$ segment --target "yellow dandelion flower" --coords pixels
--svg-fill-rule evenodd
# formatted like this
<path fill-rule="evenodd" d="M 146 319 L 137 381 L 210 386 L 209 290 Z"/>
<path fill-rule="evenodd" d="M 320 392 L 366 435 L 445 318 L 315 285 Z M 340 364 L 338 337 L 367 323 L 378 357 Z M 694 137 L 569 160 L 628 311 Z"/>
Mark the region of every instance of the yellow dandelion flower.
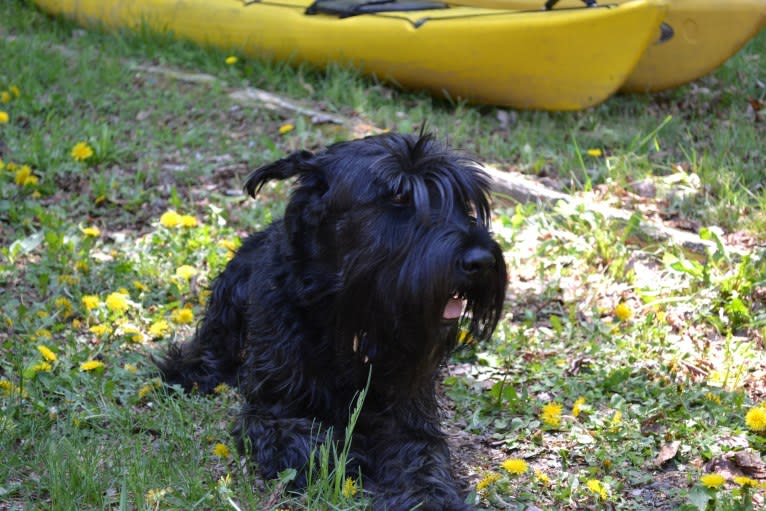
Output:
<path fill-rule="evenodd" d="M 145 292 L 149 291 L 149 287 L 139 281 L 133 281 L 133 284 L 132 282 L 134 288 L 139 290 L 140 291 Z"/>
<path fill-rule="evenodd" d="M 128 337 L 132 341 L 138 343 L 142 343 L 144 340 L 144 334 L 136 327 L 132 325 L 127 325 L 122 328 L 122 334 Z"/>
<path fill-rule="evenodd" d="M 53 336 L 49 329 L 39 329 L 35 331 L 34 335 L 37 337 L 50 340 Z"/>
<path fill-rule="evenodd" d="M 284 123 L 286 124 L 282 124 L 279 128 L 279 133 L 282 134 L 286 134 L 295 129 L 294 125 L 290 123 Z"/>
<path fill-rule="evenodd" d="M 90 226 L 92 227 L 81 228 L 81 232 L 87 236 L 88 237 L 97 237 L 101 235 L 101 232 L 99 228 L 95 226 Z"/>
<path fill-rule="evenodd" d="M 755 488 L 759 486 L 759 482 L 749 477 L 743 476 L 733 476 L 733 481 L 740 486 L 747 487 Z"/>
<path fill-rule="evenodd" d="M 745 422 L 748 428 L 753 431 L 757 432 L 761 432 L 766 431 L 766 409 L 760 406 L 749 409 L 745 417 Z"/>
<path fill-rule="evenodd" d="M 593 157 L 600 157 L 603 155 L 603 151 L 601 149 L 597 148 L 592 148 L 587 150 L 587 155 Z"/>
<path fill-rule="evenodd" d="M 104 363 L 100 361 L 96 360 L 88 360 L 80 364 L 80 371 L 89 372 L 103 368 L 104 368 Z"/>
<path fill-rule="evenodd" d="M 54 302 L 54 304 L 57 308 L 62 309 L 72 309 L 73 307 L 72 303 L 68 298 L 64 297 L 58 297 Z"/>
<path fill-rule="evenodd" d="M 37 349 L 45 360 L 49 362 L 57 362 L 57 355 L 51 349 L 44 345 L 37 345 Z"/>
<path fill-rule="evenodd" d="M 24 187 L 28 187 L 35 186 L 39 183 L 39 181 L 38 177 L 33 175 L 28 175 L 23 181 L 21 185 Z"/>
<path fill-rule="evenodd" d="M 355 480 L 351 477 L 347 477 L 344 482 L 342 490 L 342 495 L 347 498 L 354 497 L 357 493 L 357 484 Z"/>
<path fill-rule="evenodd" d="M 229 390 L 229 386 L 225 383 L 220 383 L 213 389 L 214 393 L 218 394 L 222 394 L 227 392 Z"/>
<path fill-rule="evenodd" d="M 178 226 L 181 222 L 181 215 L 173 210 L 169 210 L 161 215 L 160 220 L 160 224 L 165 227 L 172 228 Z"/>
<path fill-rule="evenodd" d="M 101 303 L 99 297 L 95 295 L 86 295 L 81 298 L 82 303 L 88 311 L 98 307 Z"/>
<path fill-rule="evenodd" d="M 614 316 L 618 318 L 622 322 L 630 320 L 633 316 L 633 311 L 631 307 L 624 302 L 620 302 L 614 309 Z"/>
<path fill-rule="evenodd" d="M 476 338 L 471 334 L 469 330 L 461 328 L 458 332 L 458 344 L 464 344 L 469 346 L 477 344 Z"/>
<path fill-rule="evenodd" d="M 111 332 L 111 328 L 109 326 L 105 325 L 101 324 L 103 325 L 95 325 L 89 328 L 89 331 L 97 336 L 103 336 L 108 334 Z"/>
<path fill-rule="evenodd" d="M 572 414 L 574 417 L 578 417 L 581 412 L 582 407 L 585 403 L 586 402 L 585 397 L 580 396 L 574 403 L 572 409 Z"/>
<path fill-rule="evenodd" d="M 70 154 L 73 159 L 77 161 L 84 161 L 93 156 L 93 149 L 85 142 L 78 142 L 72 149 Z"/>
<path fill-rule="evenodd" d="M 9 122 L 9 114 L 5 111 L 0 110 L 0 124 L 4 124 Z"/>
<path fill-rule="evenodd" d="M 137 372 L 137 366 L 134 364 L 128 363 L 123 364 L 123 369 L 132 374 L 136 374 Z"/>
<path fill-rule="evenodd" d="M 716 473 L 709 473 L 711 474 L 706 474 L 700 477 L 700 481 L 702 484 L 704 486 L 711 489 L 717 489 L 724 485 L 726 480 L 724 476 L 720 474 Z"/>
<path fill-rule="evenodd" d="M 46 318 L 50 315 L 49 314 L 47 311 L 43 310 L 38 310 L 36 313 L 37 316 L 42 319 Z"/>
<path fill-rule="evenodd" d="M 549 476 L 540 470 L 539 469 L 535 469 L 534 473 L 535 475 L 535 479 L 539 482 L 544 485 L 548 485 L 550 484 L 550 480 Z"/>
<path fill-rule="evenodd" d="M 176 276 L 184 280 L 188 280 L 194 276 L 198 273 L 197 269 L 189 265 L 183 265 L 179 267 L 175 271 Z"/>
<path fill-rule="evenodd" d="M 79 277 L 74 275 L 60 275 L 59 280 L 62 284 L 71 285 L 75 285 L 79 283 Z"/>
<path fill-rule="evenodd" d="M 0 171 L 2 171 L 5 167 L 5 163 L 2 159 L 1 157 L 0 160 Z"/>
<path fill-rule="evenodd" d="M 15 395 L 19 395 L 20 389 L 12 382 L 8 380 L 4 379 L 0 379 L 0 393 L 5 396 L 10 397 Z M 28 392 L 24 389 L 21 393 L 21 397 L 26 398 L 29 396 Z"/>
<path fill-rule="evenodd" d="M 237 243 L 233 241 L 229 240 L 219 240 L 217 244 L 221 247 L 227 250 L 234 252 L 238 247 Z"/>
<path fill-rule="evenodd" d="M 198 299 L 199 304 L 204 307 L 206 304 L 209 297 L 211 296 L 212 292 L 208 289 L 204 289 L 199 292 Z"/>
<path fill-rule="evenodd" d="M 87 262 L 85 261 L 78 261 L 75 265 L 75 269 L 78 271 L 85 273 L 89 272 L 89 266 Z"/>
<path fill-rule="evenodd" d="M 719 405 L 722 403 L 721 399 L 718 395 L 714 394 L 711 392 L 707 392 L 704 396 L 707 400 Z"/>
<path fill-rule="evenodd" d="M 0 92 L 0 102 L 5 103 L 9 103 L 11 100 L 11 93 L 8 91 L 4 91 Z"/>
<path fill-rule="evenodd" d="M 15 183 L 20 186 L 24 186 L 24 183 L 31 174 L 31 169 L 28 165 L 24 165 L 16 171 L 14 179 Z"/>
<path fill-rule="evenodd" d="M 129 297 L 125 293 L 119 292 L 114 292 L 107 296 L 105 303 L 108 309 L 113 312 L 123 312 L 128 309 L 129 305 Z"/>
<path fill-rule="evenodd" d="M 602 482 L 596 479 L 591 479 L 586 482 L 586 486 L 595 494 L 599 496 L 602 499 L 607 499 L 608 493 Z"/>
<path fill-rule="evenodd" d="M 169 332 L 171 328 L 169 324 L 166 320 L 159 320 L 151 324 L 148 331 L 151 337 L 156 338 L 164 337 Z"/>
<path fill-rule="evenodd" d="M 28 368 L 27 372 L 27 376 L 33 376 L 39 372 L 51 372 L 52 368 L 51 364 L 47 362 L 42 361 L 35 364 Z"/>
<path fill-rule="evenodd" d="M 563 406 L 557 403 L 549 403 L 544 405 L 541 413 L 541 420 L 547 425 L 554 427 L 558 427 L 561 422 L 561 417 Z"/>
<path fill-rule="evenodd" d="M 184 307 L 179 309 L 174 310 L 171 314 L 171 320 L 176 323 L 181 324 L 188 324 L 194 322 L 194 314 L 192 310 L 188 308 Z"/>
<path fill-rule="evenodd" d="M 509 458 L 501 463 L 501 467 L 505 470 L 510 474 L 515 475 L 520 475 L 526 473 L 528 470 L 528 464 L 524 460 L 516 458 Z"/>
<path fill-rule="evenodd" d="M 9 88 L 10 93 L 17 98 L 21 96 L 21 93 L 19 87 L 15 85 L 11 85 Z"/>
<path fill-rule="evenodd" d="M 186 228 L 195 227 L 199 224 L 197 218 L 191 215 L 182 215 L 180 218 L 180 225 L 183 227 L 188 227 Z"/>
<path fill-rule="evenodd" d="M 71 327 L 76 330 L 79 329 L 82 323 L 81 323 L 80 319 L 74 318 L 71 323 Z"/>
<path fill-rule="evenodd" d="M 63 315 L 65 319 L 69 318 L 74 312 L 74 307 L 72 303 L 68 298 L 64 297 L 59 297 L 54 301 L 54 305 Z"/>
<path fill-rule="evenodd" d="M 480 492 L 484 490 L 496 482 L 501 479 L 501 475 L 495 472 L 490 472 L 485 476 L 481 480 L 477 482 L 476 487 L 476 491 Z"/>
<path fill-rule="evenodd" d="M 222 459 L 228 459 L 230 455 L 230 450 L 225 444 L 221 443 L 216 443 L 213 449 L 214 455 Z"/>
<path fill-rule="evenodd" d="M 9 396 L 13 394 L 16 388 L 14 384 L 8 380 L 4 379 L 0 379 L 0 390 L 5 396 Z"/>
<path fill-rule="evenodd" d="M 622 412 L 618 410 L 617 410 L 613 416 L 610 423 L 613 429 L 618 427 L 622 422 Z"/>
<path fill-rule="evenodd" d="M 235 56 L 229 56 L 225 59 L 225 63 L 228 65 L 233 65 L 237 63 L 238 62 L 238 58 Z"/>
<path fill-rule="evenodd" d="M 144 398 L 155 390 L 155 385 L 151 383 L 142 386 L 138 389 L 137 394 L 137 395 L 139 399 L 143 399 Z"/>
<path fill-rule="evenodd" d="M 14 172 L 20 167 L 14 162 L 8 162 L 7 165 L 7 170 L 10 172 Z"/>

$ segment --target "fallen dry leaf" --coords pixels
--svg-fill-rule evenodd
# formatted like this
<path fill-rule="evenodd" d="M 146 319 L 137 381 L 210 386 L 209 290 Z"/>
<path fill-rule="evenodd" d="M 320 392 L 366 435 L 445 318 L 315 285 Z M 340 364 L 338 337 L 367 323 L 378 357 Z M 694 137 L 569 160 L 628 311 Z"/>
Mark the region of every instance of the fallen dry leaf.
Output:
<path fill-rule="evenodd" d="M 658 454 L 655 458 L 653 462 L 656 467 L 661 467 L 661 466 L 675 457 L 681 444 L 681 441 L 671 441 L 673 442 L 666 443 L 662 446 Z"/>

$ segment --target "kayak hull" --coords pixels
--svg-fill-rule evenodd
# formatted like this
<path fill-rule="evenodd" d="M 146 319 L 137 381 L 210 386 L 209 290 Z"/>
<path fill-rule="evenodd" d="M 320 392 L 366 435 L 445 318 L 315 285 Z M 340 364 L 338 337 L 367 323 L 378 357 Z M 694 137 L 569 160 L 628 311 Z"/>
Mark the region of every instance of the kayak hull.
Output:
<path fill-rule="evenodd" d="M 737 52 L 766 26 L 766 0 L 669 0 L 664 30 L 657 33 L 657 42 L 649 47 L 621 88 L 621 92 L 656 92 L 679 86 L 709 74 Z M 539 10 L 545 1 L 540 0 L 459 0 L 461 4 L 497 8 Z M 582 0 L 560 0 L 553 10 L 576 8 L 583 6 Z M 628 0 L 604 0 L 599 3 L 623 4 Z"/>
<path fill-rule="evenodd" d="M 621 88 L 625 92 L 656 92 L 679 86 L 711 73 L 736 53 L 766 26 L 766 0 L 673 0 L 670 4 L 666 22 L 673 30 L 673 36 L 667 41 L 651 45 Z"/>

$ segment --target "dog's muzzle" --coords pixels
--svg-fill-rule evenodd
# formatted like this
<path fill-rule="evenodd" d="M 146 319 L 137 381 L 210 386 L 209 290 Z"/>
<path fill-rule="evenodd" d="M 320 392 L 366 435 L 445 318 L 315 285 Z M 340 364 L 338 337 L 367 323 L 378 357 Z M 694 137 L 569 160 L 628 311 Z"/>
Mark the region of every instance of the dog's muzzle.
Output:
<path fill-rule="evenodd" d="M 472 247 L 465 252 L 459 261 L 459 268 L 462 273 L 469 278 L 473 278 L 486 272 L 494 268 L 496 263 L 495 255 L 487 249 L 480 247 Z"/>
<path fill-rule="evenodd" d="M 457 269 L 460 276 L 460 280 L 467 284 L 465 288 L 474 287 L 470 285 L 485 276 L 495 268 L 496 264 L 496 259 L 494 254 L 488 249 L 481 247 L 471 247 L 457 260 Z M 461 289 L 456 289 L 452 293 L 445 306 L 443 311 L 442 318 L 450 321 L 459 319 L 465 311 L 467 303 L 466 293 Z"/>

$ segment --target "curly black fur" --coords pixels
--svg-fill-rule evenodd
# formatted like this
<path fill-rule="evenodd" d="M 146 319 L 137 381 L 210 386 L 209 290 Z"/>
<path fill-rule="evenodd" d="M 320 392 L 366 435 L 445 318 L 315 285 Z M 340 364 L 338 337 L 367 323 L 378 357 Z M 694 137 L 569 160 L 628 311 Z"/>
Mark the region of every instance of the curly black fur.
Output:
<path fill-rule="evenodd" d="M 489 233 L 488 177 L 471 161 L 455 154 L 429 136 L 387 134 L 333 145 L 316 154 L 303 151 L 256 170 L 246 181 L 246 189 L 253 197 L 267 181 L 297 177 L 283 218 L 249 237 L 213 285 L 207 312 L 195 336 L 188 343 L 171 347 L 158 364 L 165 381 L 207 393 L 221 382 L 238 387 L 245 401 L 234 432 L 241 449 L 249 450 L 264 476 L 271 478 L 285 468 L 303 469 L 320 436 L 318 424 L 342 437 L 354 396 L 365 386 L 371 368 L 370 387 L 352 439 L 351 464 L 362 473 L 377 510 L 467 510 L 450 470 L 449 451 L 440 427 L 435 388 L 439 368 L 456 345 L 459 325 L 464 325 L 479 341 L 490 336 L 499 320 L 505 292 L 506 270 L 501 250 Z"/>

